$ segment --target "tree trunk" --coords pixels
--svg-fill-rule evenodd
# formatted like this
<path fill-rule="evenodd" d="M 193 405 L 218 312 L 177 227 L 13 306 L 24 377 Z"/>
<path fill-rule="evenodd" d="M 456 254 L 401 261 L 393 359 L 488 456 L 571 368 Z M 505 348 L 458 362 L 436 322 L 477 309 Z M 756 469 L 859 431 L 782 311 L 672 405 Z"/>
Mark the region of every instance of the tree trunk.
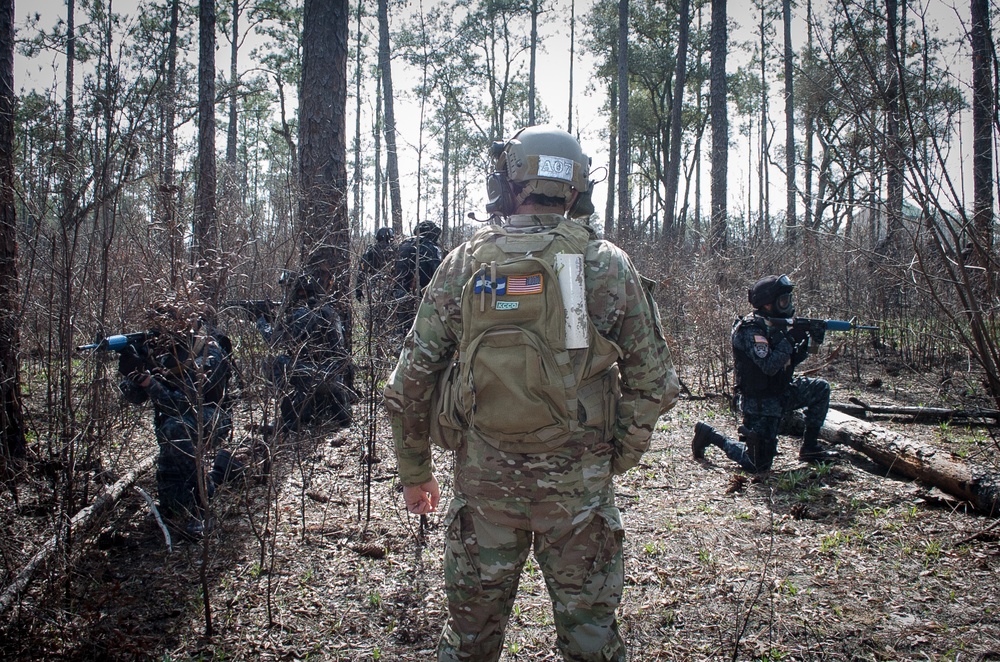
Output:
<path fill-rule="evenodd" d="M 302 239 L 301 256 L 305 271 L 315 278 L 341 314 L 345 332 L 345 350 L 350 352 L 352 323 L 350 300 L 350 231 L 347 211 L 346 122 L 349 6 L 347 0 L 306 0 L 304 7 L 302 77 L 300 93 L 299 159 L 300 195 L 299 218 Z"/>
<path fill-rule="evenodd" d="M 849 446 L 862 453 L 887 469 L 914 479 L 930 483 L 944 491 L 969 502 L 980 512 L 992 516 L 1000 516 L 1000 475 L 983 468 L 961 461 L 945 451 L 927 446 L 880 426 L 860 420 L 832 409 L 828 414 L 820 434 L 824 440 Z M 801 418 L 795 417 L 796 425 L 801 425 Z"/>
<path fill-rule="evenodd" d="M 364 2 L 359 0 L 357 5 L 355 34 L 357 38 L 355 60 L 355 114 L 354 159 L 353 184 L 353 209 L 351 213 L 351 219 L 352 233 L 357 237 L 361 237 L 363 233 L 362 223 L 363 217 L 363 205 L 361 191 L 363 180 L 363 170 L 361 152 L 361 128 L 362 106 L 363 101 L 361 92 L 363 55 L 364 51 L 362 47 L 362 17 L 364 13 Z M 375 219 L 377 225 L 379 219 Z"/>
<path fill-rule="evenodd" d="M 68 548 L 65 540 L 93 530 L 103 515 L 115 506 L 125 492 L 129 488 L 145 473 L 153 467 L 156 457 L 155 453 L 142 458 L 132 470 L 96 498 L 91 505 L 72 516 L 64 535 L 57 534 L 46 541 L 5 588 L 0 597 L 0 615 L 10 608 L 32 580 L 37 570 L 45 566 L 56 553 L 65 553 Z M 11 0 L 3 0 L 5 4 Z"/>
<path fill-rule="evenodd" d="M 675 220 L 681 162 L 682 111 L 684 90 L 686 83 L 687 55 L 690 26 L 690 0 L 681 0 L 679 14 L 679 29 L 675 73 L 675 83 L 670 112 L 670 134 L 669 159 L 666 176 L 664 220 L 664 236 L 666 237 L 668 223 L 676 228 Z"/>
<path fill-rule="evenodd" d="M 201 277 L 202 297 L 213 302 L 218 296 L 215 268 L 218 258 L 218 228 L 216 203 L 217 183 L 217 171 L 215 147 L 215 43 L 216 9 L 214 0 L 199 0 L 199 82 L 198 115 L 198 164 L 194 206 L 193 254 L 192 259 Z"/>
<path fill-rule="evenodd" d="M 444 118 L 444 128 L 443 132 L 441 186 L 442 212 L 441 222 L 443 243 L 447 246 L 451 234 L 449 209 L 450 205 L 450 189 L 451 137 L 452 124 L 450 114 L 445 111 Z"/>
<path fill-rule="evenodd" d="M 988 268 L 992 256 L 993 240 L 993 119 L 995 110 L 991 77 L 992 63 L 990 37 L 989 0 L 971 0 L 972 27 L 971 32 L 972 49 L 973 109 L 973 175 L 974 197 L 973 216 L 976 236 L 974 244 L 976 248 L 975 266 L 982 268 L 985 279 L 993 279 L 992 269 Z M 990 283 L 984 282 L 984 292 L 992 292 L 993 288 Z"/>
<path fill-rule="evenodd" d="M 617 144 L 618 136 L 617 129 L 618 117 L 618 105 L 617 84 L 614 79 L 610 82 L 609 99 L 610 112 L 609 143 L 609 154 L 608 161 L 609 167 L 604 225 L 604 237 L 612 237 L 615 225 L 614 220 L 616 182 L 617 164 Z"/>
<path fill-rule="evenodd" d="M 571 10 L 569 22 L 570 32 L 569 74 L 568 77 L 568 111 L 567 132 L 573 134 L 573 91 L 574 75 L 575 53 L 575 0 L 571 0 Z"/>
<path fill-rule="evenodd" d="M 163 115 L 164 133 L 164 158 L 161 183 L 159 188 L 162 220 L 168 239 L 168 254 L 170 262 L 170 281 L 172 287 L 179 283 L 182 251 L 185 231 L 177 221 L 175 201 L 178 188 L 175 183 L 176 138 L 175 123 L 177 96 L 176 74 L 180 0 L 172 0 L 167 55 L 166 85 Z"/>
<path fill-rule="evenodd" d="M 898 41 L 898 7 L 897 0 L 886 0 L 886 66 L 888 79 L 886 87 L 887 114 L 886 121 L 886 151 L 885 155 L 887 166 L 887 235 L 881 252 L 886 255 L 897 256 L 902 229 L 903 180 L 903 158 L 900 140 L 900 87 L 901 83 Z"/>
<path fill-rule="evenodd" d="M 240 0 L 232 0 L 232 14 L 230 64 L 229 117 L 227 132 L 227 144 L 226 157 L 227 165 L 230 170 L 228 179 L 234 179 L 236 172 L 238 137 L 238 89 L 239 85 L 238 74 L 239 30 Z M 231 188 L 234 181 L 228 181 L 227 183 Z"/>
<path fill-rule="evenodd" d="M 726 250 L 727 240 L 727 218 L 728 128 L 726 64 L 727 44 L 727 17 L 726 0 L 712 0 L 711 49 L 710 78 L 711 83 L 710 98 L 712 126 L 711 216 L 710 223 L 710 246 L 714 252 L 721 253 Z"/>
<path fill-rule="evenodd" d="M 806 106 L 804 146 L 804 189 L 803 193 L 804 211 L 803 228 L 811 228 L 812 202 L 811 198 L 813 170 L 813 145 L 815 129 L 815 123 L 812 110 L 813 103 Z M 806 65 L 811 72 L 814 61 L 813 52 L 813 35 L 812 0 L 807 0 L 806 20 L 807 24 Z"/>
<path fill-rule="evenodd" d="M 21 386 L 18 356 L 19 346 L 19 281 L 17 259 L 18 248 L 15 198 L 14 141 L 14 0 L 0 0 L 0 110 L 0 454 L 0 476 L 6 481 L 10 476 L 9 460 L 24 457 L 26 449 L 21 400 Z"/>
<path fill-rule="evenodd" d="M 528 101 L 528 126 L 535 126 L 536 77 L 536 64 L 538 33 L 537 26 L 539 11 L 539 0 L 532 0 L 531 5 L 530 55 L 529 62 Z"/>
<path fill-rule="evenodd" d="M 629 88 L 628 65 L 628 44 L 629 0 L 619 0 L 618 5 L 619 24 L 617 73 L 618 89 L 618 118 L 617 131 L 618 153 L 618 178 L 617 182 L 618 210 L 618 236 L 620 240 L 627 240 L 632 232 L 631 199 L 629 188 L 630 158 L 629 141 Z"/>
<path fill-rule="evenodd" d="M 783 16 L 784 50 L 785 102 L 786 136 L 785 154 L 786 170 L 786 238 L 789 243 L 794 243 L 797 239 L 796 187 L 795 128 L 793 80 L 793 52 L 791 34 L 791 0 L 783 0 L 782 6 Z"/>
<path fill-rule="evenodd" d="M 384 130 L 386 150 L 387 182 L 390 190 L 392 226 L 397 235 L 401 235 L 403 231 L 402 218 L 402 209 L 396 141 L 396 129 L 394 115 L 394 100 L 391 74 L 388 0 L 378 0 L 379 41 L 379 64 L 382 76 L 384 115 Z"/>

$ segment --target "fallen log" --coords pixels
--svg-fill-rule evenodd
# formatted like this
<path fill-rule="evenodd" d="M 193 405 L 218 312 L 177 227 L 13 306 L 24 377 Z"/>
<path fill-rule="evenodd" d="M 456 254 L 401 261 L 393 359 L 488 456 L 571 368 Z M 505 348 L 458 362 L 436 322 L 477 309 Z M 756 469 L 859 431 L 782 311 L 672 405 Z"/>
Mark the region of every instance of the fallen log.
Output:
<path fill-rule="evenodd" d="M 870 415 L 893 416 L 905 416 L 911 418 L 915 421 L 926 420 L 940 421 L 945 420 L 959 420 L 970 421 L 990 419 L 996 422 L 1000 422 L 1000 410 L 986 409 L 964 409 L 918 406 L 897 406 L 871 405 L 857 398 L 851 397 L 848 403 L 840 402 L 831 402 L 829 407 L 861 419 Z"/>
<path fill-rule="evenodd" d="M 91 505 L 79 511 L 71 520 L 68 531 L 56 534 L 44 543 L 3 592 L 0 596 L 0 614 L 4 613 L 15 601 L 29 584 L 37 570 L 45 565 L 48 561 L 61 547 L 67 535 L 76 536 L 89 530 L 100 516 L 112 508 L 126 490 L 134 484 L 139 477 L 153 466 L 156 455 L 152 454 L 142 459 L 132 470 L 97 497 Z"/>
<path fill-rule="evenodd" d="M 821 438 L 827 441 L 846 445 L 862 453 L 889 470 L 931 484 L 948 493 L 970 503 L 977 511 L 990 516 L 1000 516 L 1000 474 L 983 467 L 966 462 L 943 450 L 931 447 L 875 424 L 864 421 L 835 410 L 830 410 L 820 433 Z M 792 424 L 801 430 L 802 420 L 799 414 Z"/>

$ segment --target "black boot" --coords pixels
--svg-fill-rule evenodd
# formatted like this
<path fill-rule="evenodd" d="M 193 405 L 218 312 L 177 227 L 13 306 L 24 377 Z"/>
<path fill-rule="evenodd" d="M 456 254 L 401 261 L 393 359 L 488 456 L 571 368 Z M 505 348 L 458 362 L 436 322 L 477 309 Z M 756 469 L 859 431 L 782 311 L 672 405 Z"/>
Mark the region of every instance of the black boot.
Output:
<path fill-rule="evenodd" d="M 838 451 L 829 449 L 820 444 L 818 440 L 819 432 L 819 428 L 806 428 L 798 460 L 811 463 L 822 462 L 831 462 L 840 459 L 841 455 Z"/>
<path fill-rule="evenodd" d="M 695 434 L 692 441 L 692 451 L 694 459 L 703 459 L 705 456 L 705 450 L 710 445 L 715 445 L 721 447 L 726 438 L 717 432 L 710 426 L 702 422 L 698 422 L 695 426 Z"/>

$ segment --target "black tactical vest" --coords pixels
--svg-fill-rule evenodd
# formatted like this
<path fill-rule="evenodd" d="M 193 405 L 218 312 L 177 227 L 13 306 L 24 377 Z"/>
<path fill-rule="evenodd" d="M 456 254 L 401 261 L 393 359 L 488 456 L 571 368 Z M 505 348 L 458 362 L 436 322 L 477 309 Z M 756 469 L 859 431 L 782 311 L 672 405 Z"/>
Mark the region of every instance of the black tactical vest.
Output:
<path fill-rule="evenodd" d="M 789 386 L 795 366 L 791 364 L 769 377 L 754 361 L 750 353 L 753 349 L 752 339 L 755 334 L 767 338 L 770 352 L 781 338 L 773 337 L 772 331 L 761 316 L 749 315 L 736 321 L 733 326 L 732 338 L 735 378 L 735 389 L 737 394 L 747 398 L 764 398 L 781 396 Z"/>

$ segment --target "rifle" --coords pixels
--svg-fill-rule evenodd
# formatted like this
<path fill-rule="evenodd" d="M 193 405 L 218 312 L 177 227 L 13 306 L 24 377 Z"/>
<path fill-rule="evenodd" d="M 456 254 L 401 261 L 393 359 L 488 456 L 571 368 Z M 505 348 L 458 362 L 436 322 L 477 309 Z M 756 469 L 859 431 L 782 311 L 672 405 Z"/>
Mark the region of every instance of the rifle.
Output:
<path fill-rule="evenodd" d="M 227 300 L 224 306 L 238 308 L 245 311 L 253 316 L 254 321 L 262 317 L 269 323 L 273 322 L 276 315 L 281 305 L 280 302 L 276 302 L 268 300 Z"/>
<path fill-rule="evenodd" d="M 843 320 L 808 318 L 798 317 L 794 318 L 771 318 L 784 323 L 789 331 L 791 336 L 797 343 L 805 340 L 807 336 L 813 341 L 809 346 L 812 351 L 816 351 L 815 345 L 823 342 L 826 331 L 878 330 L 878 326 L 864 325 L 858 324 L 857 319 Z"/>
<path fill-rule="evenodd" d="M 94 343 L 77 346 L 75 351 L 115 351 L 120 353 L 130 346 L 134 347 L 138 350 L 145 345 L 148 340 L 157 335 L 157 331 L 143 331 L 124 334 L 118 334 L 105 337 L 99 339 Z"/>

